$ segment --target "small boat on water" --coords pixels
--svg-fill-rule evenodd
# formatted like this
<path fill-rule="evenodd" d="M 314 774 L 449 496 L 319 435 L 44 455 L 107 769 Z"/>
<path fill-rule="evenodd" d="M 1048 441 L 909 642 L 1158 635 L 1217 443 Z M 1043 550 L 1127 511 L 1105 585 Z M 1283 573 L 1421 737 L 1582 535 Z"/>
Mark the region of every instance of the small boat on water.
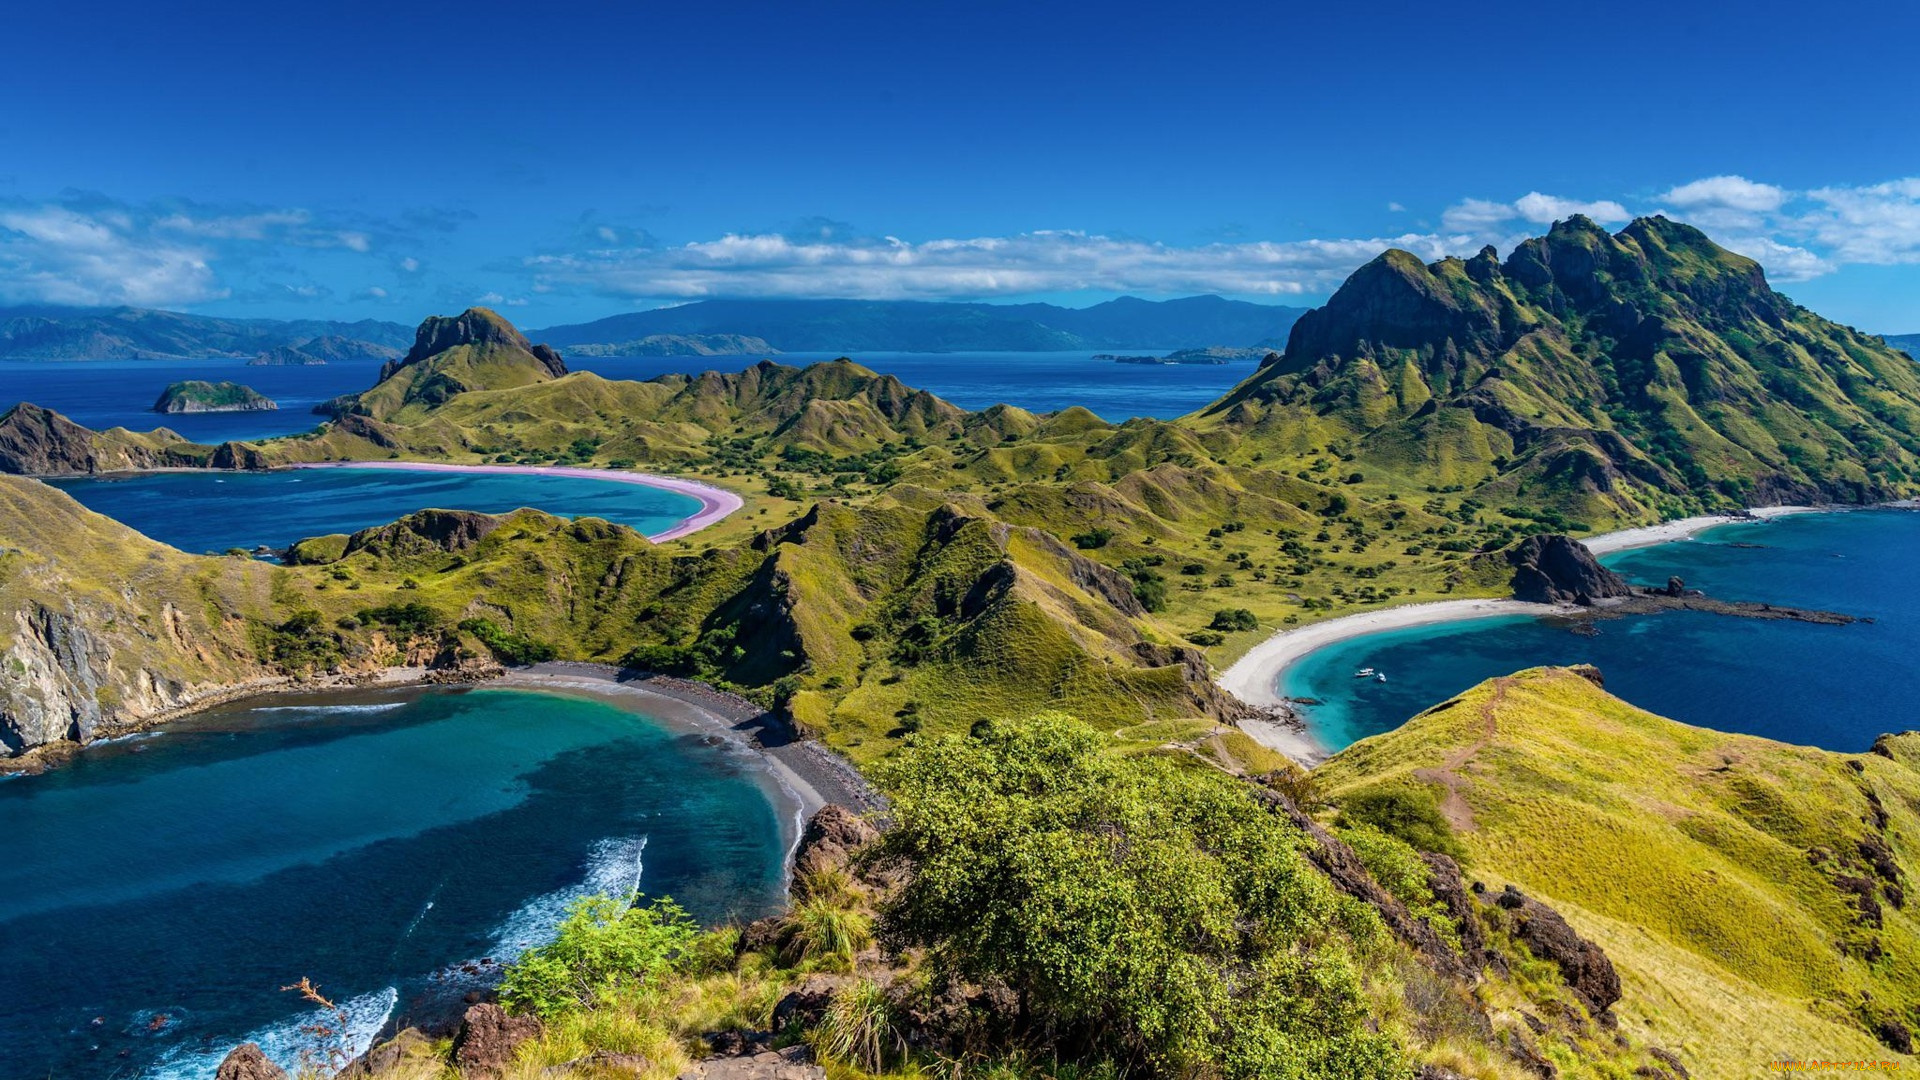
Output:
<path fill-rule="evenodd" d="M 1357 670 L 1354 674 L 1354 678 L 1366 678 L 1373 677 L 1376 673 L 1375 669 L 1371 667 L 1368 667 Z"/>
<path fill-rule="evenodd" d="M 1376 682 L 1385 683 L 1387 680 L 1386 673 L 1382 672 L 1376 674 L 1374 677 Z"/>

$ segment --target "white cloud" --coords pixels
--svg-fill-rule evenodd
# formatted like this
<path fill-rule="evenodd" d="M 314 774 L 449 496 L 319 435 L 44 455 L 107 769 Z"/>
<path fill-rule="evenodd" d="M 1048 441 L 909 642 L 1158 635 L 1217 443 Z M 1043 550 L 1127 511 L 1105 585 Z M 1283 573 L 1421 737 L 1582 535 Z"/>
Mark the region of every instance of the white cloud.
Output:
<path fill-rule="evenodd" d="M 1533 191 L 1510 203 L 1468 197 L 1446 209 L 1442 216 L 1443 228 L 1449 232 L 1474 234 L 1488 238 L 1507 223 L 1522 220 L 1535 225 L 1549 224 L 1579 214 L 1605 224 L 1625 223 L 1632 215 L 1621 203 L 1610 200 L 1586 201 L 1555 196 Z"/>
<path fill-rule="evenodd" d="M 1442 217 L 1443 228 L 1450 232 L 1480 233 L 1511 221 L 1519 215 L 1516 209 L 1510 204 L 1474 198 L 1468 198 L 1444 210 Z"/>
<path fill-rule="evenodd" d="M 1774 283 L 1806 281 L 1830 273 L 1836 268 L 1834 264 L 1805 248 L 1786 244 L 1765 236 L 1724 236 L 1715 238 L 1724 248 L 1758 261 Z"/>
<path fill-rule="evenodd" d="M 319 221 L 304 209 L 219 208 L 178 200 L 135 205 L 84 192 L 41 203 L 0 199 L 0 300 L 82 305 L 187 306 L 226 298 L 241 302 L 315 301 L 330 298 L 331 290 L 311 280 L 288 284 L 286 278 L 307 278 L 307 268 L 296 263 L 299 248 L 361 254 L 377 247 L 373 232 Z"/>
<path fill-rule="evenodd" d="M 146 306 L 205 302 L 229 295 L 216 281 L 208 252 L 200 246 L 156 236 L 139 228 L 129 215 L 112 209 L 89 214 L 56 205 L 0 210 L 0 297 L 11 301 L 77 305 L 121 305 Z"/>
<path fill-rule="evenodd" d="M 1210 244 L 1182 247 L 1068 231 L 1043 231 L 1012 236 L 930 240 L 917 243 L 891 237 L 874 240 L 800 240 L 776 234 L 735 235 L 674 247 L 596 251 L 527 260 L 537 289 L 571 284 L 614 296 L 654 299 L 695 299 L 720 296 L 910 298 L 978 298 L 1086 291 L 1162 294 L 1217 293 L 1286 297 L 1326 293 L 1357 267 L 1389 247 L 1403 247 L 1427 259 L 1470 252 L 1474 246 L 1458 239 L 1418 233 L 1380 238 Z"/>
<path fill-rule="evenodd" d="M 1547 195 L 1536 191 L 1528 194 L 1515 201 L 1514 207 L 1520 217 L 1534 224 L 1548 224 L 1576 215 L 1583 215 L 1597 222 L 1609 224 L 1624 223 L 1633 217 L 1621 203 L 1611 200 L 1583 201 Z"/>
<path fill-rule="evenodd" d="M 496 291 L 489 291 L 476 298 L 474 302 L 479 304 L 498 307 L 503 306 L 515 307 L 526 306 L 529 302 L 525 297 L 509 297 Z"/>
<path fill-rule="evenodd" d="M 422 266 L 421 262 L 416 258 L 410 256 L 400 259 L 397 265 L 402 272 L 410 274 L 419 272 Z"/>
<path fill-rule="evenodd" d="M 1920 178 L 1908 178 L 1862 187 L 1826 187 L 1807 192 L 1808 198 L 1818 206 L 1797 222 L 1815 242 L 1828 247 L 1837 261 L 1885 265 L 1920 262 Z"/>
<path fill-rule="evenodd" d="M 1388 212 L 1398 213 L 1402 213 L 1406 211 L 1406 207 L 1402 204 L 1396 201 L 1390 201 L 1387 205 Z"/>
<path fill-rule="evenodd" d="M 1778 210 L 1790 197 L 1785 189 L 1769 184 L 1755 182 L 1738 175 L 1721 175 L 1700 179 L 1675 187 L 1658 197 L 1663 201 L 1685 208 L 1718 207 L 1751 212 L 1769 212 Z"/>

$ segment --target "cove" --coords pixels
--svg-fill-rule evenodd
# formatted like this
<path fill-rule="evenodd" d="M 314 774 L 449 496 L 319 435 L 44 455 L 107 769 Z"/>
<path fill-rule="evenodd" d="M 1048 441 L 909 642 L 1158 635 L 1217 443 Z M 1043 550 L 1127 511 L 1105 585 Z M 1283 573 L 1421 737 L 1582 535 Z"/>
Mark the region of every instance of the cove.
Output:
<path fill-rule="evenodd" d="M 236 1042 L 253 1039 L 291 1071 L 308 1040 L 298 1029 L 312 1015 L 281 987 L 306 975 L 349 1010 L 361 1044 L 388 1018 L 446 1008 L 488 974 L 463 963 L 507 959 L 549 934 L 569 900 L 592 891 L 673 896 L 705 923 L 760 917 L 781 905 L 792 814 L 761 758 L 733 744 L 590 699 L 520 689 L 420 689 L 264 698 L 208 711 L 153 733 L 90 748 L 60 770 L 0 782 L 0 953 L 8 962 L 0 993 L 0 1077 L 125 1076 L 204 1078 Z"/>
<path fill-rule="evenodd" d="M 1281 694 L 1323 702 L 1304 708 L 1310 732 L 1329 752 L 1398 726 L 1414 714 L 1489 678 L 1533 666 L 1589 663 L 1601 668 L 1609 691 L 1649 711 L 1688 723 L 1843 752 L 1864 752 L 1878 734 L 1920 727 L 1911 687 L 1920 651 L 1920 579 L 1912 564 L 1920 545 L 1920 514 L 1892 510 L 1787 516 L 1764 524 L 1737 524 L 1712 529 L 1692 540 L 1614 553 L 1601 561 L 1638 584 L 1663 584 L 1673 574 L 1717 597 L 1834 610 L 1875 620 L 1841 627 L 1674 612 L 1600 621 L 1595 636 L 1574 635 L 1564 623 L 1521 616 L 1418 627 L 1352 638 L 1312 653 L 1280 675 Z M 1359 668 L 1376 667 L 1390 677 L 1386 684 L 1352 678 Z"/>
<path fill-rule="evenodd" d="M 664 533 L 704 509 L 701 499 L 674 491 L 605 479 L 504 472 L 434 471 L 381 467 L 332 467 L 261 472 L 187 471 L 48 480 L 87 507 L 125 524 L 152 538 L 193 554 L 263 546 L 281 549 L 300 539 L 382 525 L 426 507 L 504 513 L 526 506 L 568 516 L 596 516 L 653 535 Z"/>

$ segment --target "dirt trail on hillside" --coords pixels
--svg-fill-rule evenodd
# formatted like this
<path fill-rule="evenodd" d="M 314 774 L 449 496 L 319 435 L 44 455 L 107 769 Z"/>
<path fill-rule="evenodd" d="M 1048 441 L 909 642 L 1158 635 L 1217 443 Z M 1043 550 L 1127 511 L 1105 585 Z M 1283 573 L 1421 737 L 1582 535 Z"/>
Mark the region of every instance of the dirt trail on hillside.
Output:
<path fill-rule="evenodd" d="M 1417 778 L 1442 784 L 1448 791 L 1439 804 L 1441 813 L 1455 830 L 1473 831 L 1476 827 L 1471 808 L 1459 790 L 1466 781 L 1459 771 L 1479 752 L 1491 742 L 1497 733 L 1496 711 L 1503 702 L 1513 677 L 1509 676 L 1493 679 L 1493 691 L 1480 708 L 1484 728 L 1481 738 L 1451 756 L 1438 769 L 1421 769 L 1413 772 Z"/>

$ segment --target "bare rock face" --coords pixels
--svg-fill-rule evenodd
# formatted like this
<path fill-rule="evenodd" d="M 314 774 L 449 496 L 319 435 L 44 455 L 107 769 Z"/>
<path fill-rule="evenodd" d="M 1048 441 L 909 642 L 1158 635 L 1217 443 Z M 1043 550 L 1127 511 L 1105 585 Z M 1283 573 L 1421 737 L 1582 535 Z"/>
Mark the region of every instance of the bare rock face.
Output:
<path fill-rule="evenodd" d="M 1596 1016 L 1606 1012 L 1621 997 L 1621 984 L 1614 966 L 1599 946 L 1579 935 L 1556 910 L 1524 895 L 1511 884 L 1494 900 L 1498 906 L 1510 913 L 1514 933 L 1536 956 L 1554 961 L 1561 969 L 1564 982 Z"/>
<path fill-rule="evenodd" d="M 537 1017 L 508 1015 L 497 1003 L 481 1003 L 467 1009 L 452 1048 L 452 1062 L 468 1077 L 496 1077 L 512 1059 L 515 1051 L 522 1042 L 539 1036 L 543 1027 Z"/>
<path fill-rule="evenodd" d="M 381 374 L 382 381 L 399 369 L 425 360 L 459 346 L 492 344 L 512 347 L 531 353 L 552 377 L 564 376 L 567 370 L 560 355 L 547 346 L 532 344 L 509 323 L 491 311 L 475 308 L 453 317 L 428 317 L 418 328 L 414 346 L 402 359 L 388 362 Z"/>
<path fill-rule="evenodd" d="M 1585 546 L 1565 535 L 1543 534 L 1530 537 L 1508 550 L 1506 559 L 1513 568 L 1512 588 L 1515 599 L 1537 603 L 1590 605 L 1597 599 L 1632 596 L 1632 588 L 1623 577 L 1600 565 Z"/>
<path fill-rule="evenodd" d="M 234 1048 L 222 1061 L 217 1069 L 215 1080 L 287 1080 L 287 1073 L 265 1057 L 260 1047 L 254 1043 L 244 1043 Z"/>
<path fill-rule="evenodd" d="M 847 807 L 829 804 L 817 812 L 807 825 L 795 854 L 795 875 L 799 876 L 836 869 L 844 870 L 848 868 L 855 852 L 878 837 L 878 830 Z"/>
<path fill-rule="evenodd" d="M 154 433 L 155 437 L 123 438 L 98 433 L 48 409 L 23 402 L 0 416 L 0 472 L 32 476 L 90 475 L 95 473 L 200 465 L 205 451 L 163 428 Z"/>

